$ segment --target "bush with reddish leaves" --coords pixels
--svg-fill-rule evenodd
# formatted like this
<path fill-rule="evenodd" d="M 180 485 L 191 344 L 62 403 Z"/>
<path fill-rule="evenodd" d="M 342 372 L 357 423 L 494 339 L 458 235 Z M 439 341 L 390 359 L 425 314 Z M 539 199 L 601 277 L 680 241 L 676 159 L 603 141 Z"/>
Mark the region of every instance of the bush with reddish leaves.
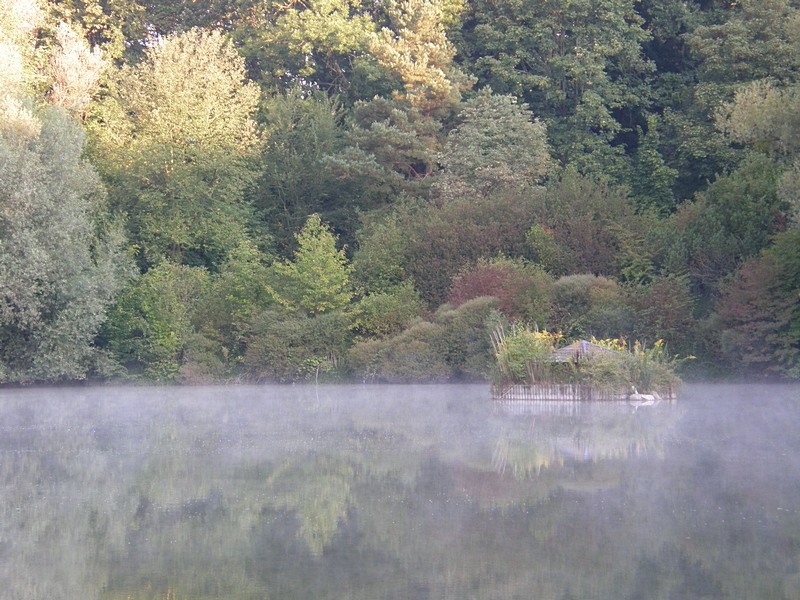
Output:
<path fill-rule="evenodd" d="M 506 258 L 497 258 L 489 261 L 482 259 L 473 267 L 464 270 L 453 279 L 449 301 L 456 307 L 472 299 L 484 296 L 493 296 L 499 299 L 497 309 L 510 319 L 544 325 L 550 315 L 550 295 L 552 287 L 552 281 L 546 273 L 538 268 L 524 264 L 520 261 Z"/>
<path fill-rule="evenodd" d="M 735 276 L 722 289 L 723 293 L 717 308 L 719 352 L 731 367 L 742 373 L 800 378 L 800 275 L 800 230 L 794 229 L 778 235 L 774 245 L 756 257 L 745 262 Z"/>

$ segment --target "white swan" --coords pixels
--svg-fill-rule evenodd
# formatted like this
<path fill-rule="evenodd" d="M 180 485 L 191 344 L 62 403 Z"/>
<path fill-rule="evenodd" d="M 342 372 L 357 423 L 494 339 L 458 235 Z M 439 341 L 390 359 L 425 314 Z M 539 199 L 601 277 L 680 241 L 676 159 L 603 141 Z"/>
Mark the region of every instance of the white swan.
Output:
<path fill-rule="evenodd" d="M 656 399 L 660 400 L 661 398 L 657 393 L 651 394 L 640 394 L 635 386 L 631 386 L 632 393 L 628 397 L 629 401 L 641 403 L 640 405 L 650 405 L 655 403 Z"/>

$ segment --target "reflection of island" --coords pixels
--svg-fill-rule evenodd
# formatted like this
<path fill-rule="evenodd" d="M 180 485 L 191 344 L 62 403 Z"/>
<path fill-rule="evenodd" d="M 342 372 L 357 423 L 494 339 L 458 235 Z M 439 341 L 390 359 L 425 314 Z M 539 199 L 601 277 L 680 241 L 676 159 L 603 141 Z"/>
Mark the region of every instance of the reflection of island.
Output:
<path fill-rule="evenodd" d="M 568 415 L 595 414 L 601 412 L 610 412 L 619 413 L 630 409 L 634 410 L 641 406 L 650 407 L 658 406 L 663 403 L 672 407 L 678 405 L 676 400 L 653 400 L 648 401 L 626 400 L 606 401 L 598 402 L 574 400 L 494 400 L 492 404 L 495 414 L 520 415 Z"/>
<path fill-rule="evenodd" d="M 664 440 L 681 416 L 681 411 L 674 401 L 651 402 L 611 401 L 596 402 L 576 401 L 518 401 L 495 401 L 493 405 L 495 413 L 507 417 L 507 427 L 499 437 L 492 457 L 492 469 L 499 472 L 510 471 L 516 478 L 526 478 L 539 474 L 542 468 L 554 464 L 563 464 L 564 460 L 593 461 L 634 457 L 649 451 L 662 452 Z"/>

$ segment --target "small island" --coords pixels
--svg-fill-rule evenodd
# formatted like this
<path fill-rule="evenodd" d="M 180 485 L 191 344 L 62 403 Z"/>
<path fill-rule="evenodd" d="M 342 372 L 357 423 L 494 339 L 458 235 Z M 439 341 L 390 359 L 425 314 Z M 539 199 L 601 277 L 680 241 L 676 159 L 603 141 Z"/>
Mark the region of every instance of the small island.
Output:
<path fill-rule="evenodd" d="M 496 328 L 492 339 L 497 363 L 492 388 L 492 398 L 503 400 L 627 400 L 644 404 L 675 399 L 681 381 L 674 371 L 680 360 L 668 353 L 662 340 L 658 340 L 649 347 L 644 343 L 636 342 L 629 346 L 625 340 L 617 339 L 595 340 L 578 340 L 562 346 L 562 338 L 559 334 L 513 325 L 509 334 L 501 327 Z"/>

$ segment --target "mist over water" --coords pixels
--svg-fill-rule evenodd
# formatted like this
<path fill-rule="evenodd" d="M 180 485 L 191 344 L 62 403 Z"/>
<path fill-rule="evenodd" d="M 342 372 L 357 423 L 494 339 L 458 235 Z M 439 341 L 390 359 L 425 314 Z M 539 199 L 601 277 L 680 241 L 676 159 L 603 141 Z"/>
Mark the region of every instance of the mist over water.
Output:
<path fill-rule="evenodd" d="M 243 386 L 192 388 L 121 388 L 0 390 L 0 597 L 12 599 L 312 599 L 581 599 L 800 598 L 800 386 L 688 386 L 678 402 L 635 406 L 628 403 L 495 403 L 484 385 L 433 386 Z"/>

